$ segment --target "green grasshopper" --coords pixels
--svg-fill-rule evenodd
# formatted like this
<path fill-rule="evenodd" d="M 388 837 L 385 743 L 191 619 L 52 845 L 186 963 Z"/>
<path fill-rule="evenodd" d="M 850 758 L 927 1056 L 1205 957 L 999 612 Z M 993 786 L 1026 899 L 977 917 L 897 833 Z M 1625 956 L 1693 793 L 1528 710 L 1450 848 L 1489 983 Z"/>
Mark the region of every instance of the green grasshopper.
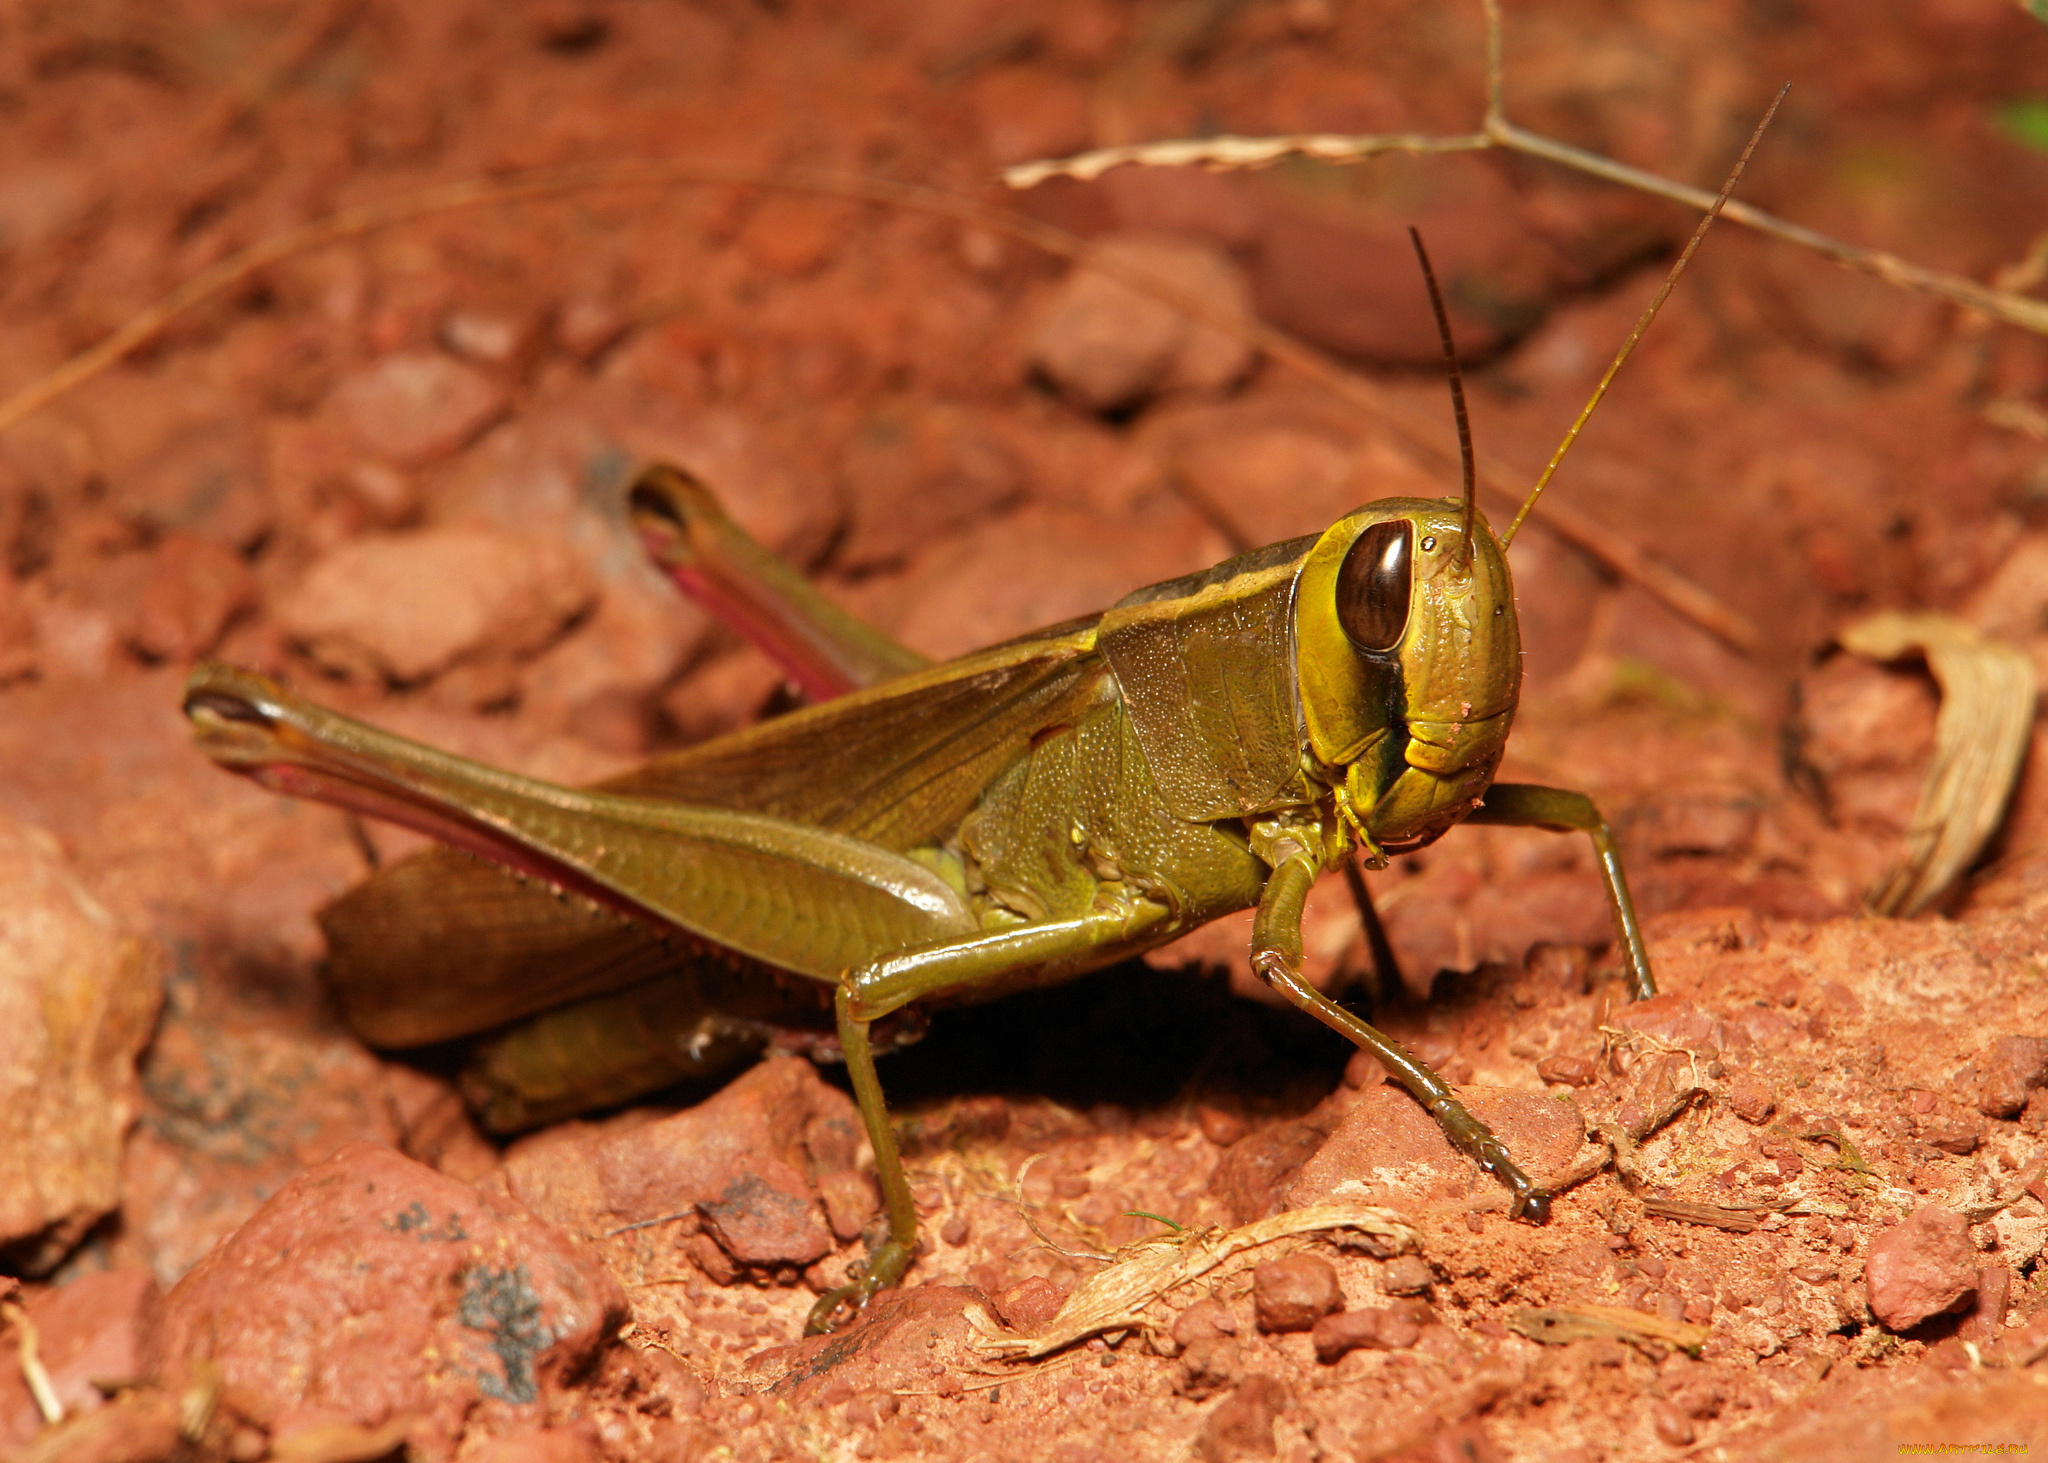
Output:
<path fill-rule="evenodd" d="M 776 1041 L 843 1056 L 875 1157 L 888 1231 L 854 1281 L 817 1302 L 813 1332 L 901 1278 L 916 1251 L 917 1217 L 873 1060 L 896 1012 L 930 998 L 977 1000 L 1107 967 L 1225 914 L 1255 908 L 1251 964 L 1286 999 L 1375 1055 L 1469 1157 L 1508 1188 L 1516 1217 L 1545 1222 L 1552 1198 L 1428 1066 L 1301 978 L 1303 900 L 1319 875 L 1357 859 L 1376 869 L 1467 821 L 1584 832 L 1592 837 L 1633 995 L 1656 989 L 1611 833 L 1590 798 L 1576 792 L 1494 781 L 1518 701 L 1521 646 L 1505 549 L 1521 519 L 1497 537 L 1477 508 L 1462 389 L 1436 283 L 1421 256 L 1449 368 L 1466 471 L 1462 498 L 1370 502 L 1327 528 L 1131 594 L 1101 613 L 935 666 L 837 609 L 734 526 L 703 487 L 673 467 L 647 468 L 631 487 L 632 519 L 654 558 L 677 582 L 772 653 L 817 704 L 673 754 L 586 791 L 549 785 L 435 751 L 310 704 L 253 673 L 210 663 L 192 673 L 184 704 L 206 754 L 267 786 L 423 829 L 446 843 L 382 871 L 323 911 L 332 985 L 348 1021 L 373 1045 L 402 1049 L 490 1031 L 464 1080 L 487 1125 L 503 1132 L 736 1067 Z M 1580 417 L 1582 424 L 1665 295 L 1660 293 Z"/>

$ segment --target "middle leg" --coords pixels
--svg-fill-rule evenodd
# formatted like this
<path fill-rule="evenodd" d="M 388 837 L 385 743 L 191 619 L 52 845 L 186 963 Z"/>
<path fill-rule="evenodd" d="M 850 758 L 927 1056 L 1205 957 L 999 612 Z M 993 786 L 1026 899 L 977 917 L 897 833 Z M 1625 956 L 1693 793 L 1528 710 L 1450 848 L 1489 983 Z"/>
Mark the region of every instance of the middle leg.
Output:
<path fill-rule="evenodd" d="M 1287 999 L 1372 1054 L 1420 1102 L 1454 1145 L 1510 1190 L 1512 1216 L 1540 1224 L 1548 1222 L 1552 1195 L 1525 1174 L 1500 1139 L 1465 1107 L 1446 1083 L 1392 1038 L 1341 1007 L 1301 978 L 1302 950 L 1300 922 L 1305 897 L 1319 870 L 1307 850 L 1299 850 L 1277 862 L 1256 913 L 1251 963 L 1264 980 Z"/>
<path fill-rule="evenodd" d="M 1126 942 L 1168 917 L 1164 906 L 1142 903 L 1123 909 L 954 938 L 886 957 L 849 973 L 835 996 L 839 1035 L 858 1107 L 875 1156 L 888 1227 L 884 1241 L 869 1258 L 858 1279 L 821 1297 L 807 1317 L 807 1335 L 829 1330 L 842 1306 L 859 1310 L 877 1291 L 897 1283 L 916 1253 L 917 1214 L 876 1069 L 869 1037 L 869 1024 L 920 997 L 980 983 L 1023 968 L 1066 963 L 1081 965 L 1108 948 Z"/>

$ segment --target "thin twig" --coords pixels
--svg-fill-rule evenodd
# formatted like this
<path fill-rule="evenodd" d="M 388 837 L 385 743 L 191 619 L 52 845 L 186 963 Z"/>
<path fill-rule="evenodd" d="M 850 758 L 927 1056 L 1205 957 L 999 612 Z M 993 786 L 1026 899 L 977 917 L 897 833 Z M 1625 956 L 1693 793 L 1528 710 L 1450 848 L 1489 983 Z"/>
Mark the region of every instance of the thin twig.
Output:
<path fill-rule="evenodd" d="M 1453 461 L 1436 440 L 1432 424 L 1304 343 L 1154 276 L 1094 255 L 1084 240 L 1025 215 L 942 190 L 877 177 L 798 168 L 765 169 L 735 164 L 651 161 L 544 168 L 453 183 L 342 209 L 247 246 L 210 265 L 106 337 L 0 402 L 0 434 L 154 339 L 172 320 L 289 258 L 406 222 L 468 208 L 533 200 L 609 188 L 706 185 L 753 187 L 848 198 L 925 212 L 996 232 L 1089 267 L 1194 319 L 1249 343 L 1364 409 L 1416 449 L 1449 466 Z M 1752 650 L 1762 638 L 1748 620 L 1623 538 L 1565 505 L 1553 505 L 1539 515 L 1549 528 L 1618 575 L 1638 583 L 1681 615 L 1739 649 Z M 1481 483 L 1515 504 L 1522 497 L 1513 473 L 1484 456 L 1477 463 Z"/>
<path fill-rule="evenodd" d="M 1470 134 L 1305 134 L 1265 137 L 1223 136 L 1134 144 L 1092 150 L 1066 158 L 1025 162 L 1006 169 L 1001 176 L 1010 187 L 1021 190 L 1059 176 L 1088 181 L 1117 166 L 1200 166 L 1215 170 L 1263 168 L 1293 156 L 1343 164 L 1389 152 L 1430 153 L 1500 149 L 1520 152 L 1705 212 L 1716 195 L 1509 123 L 1503 109 L 1503 67 L 1500 15 L 1497 0 L 1484 0 L 1487 36 L 1487 110 L 1477 131 Z M 1764 234 L 1811 249 L 1841 265 L 1873 275 L 1897 287 L 1941 298 L 1983 315 L 2042 334 L 2048 334 L 2048 302 L 1912 263 L 1886 251 L 1849 244 L 1740 201 L 1729 201 L 1721 216 Z"/>

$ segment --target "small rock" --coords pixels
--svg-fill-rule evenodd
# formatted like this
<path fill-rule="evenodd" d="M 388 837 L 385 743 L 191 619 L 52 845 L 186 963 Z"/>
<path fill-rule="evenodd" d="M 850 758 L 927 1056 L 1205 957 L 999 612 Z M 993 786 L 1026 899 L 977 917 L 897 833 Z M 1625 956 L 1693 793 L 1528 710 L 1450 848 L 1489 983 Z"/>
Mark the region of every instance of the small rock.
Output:
<path fill-rule="evenodd" d="M 1593 1061 L 1583 1056 L 1559 1055 L 1543 1059 L 1537 1065 L 1537 1073 L 1545 1082 L 1579 1087 L 1588 1085 L 1595 1080 L 1597 1074 Z"/>
<path fill-rule="evenodd" d="M 820 1113 L 852 1117 L 851 1099 L 823 1082 L 809 1061 L 789 1056 L 755 1065 L 702 1104 L 668 1117 L 619 1126 L 579 1125 L 543 1131 L 513 1147 L 493 1183 L 538 1214 L 579 1232 L 598 1232 L 646 1218 L 682 1213 L 684 1220 L 646 1232 L 645 1246 L 672 1245 L 678 1254 L 727 1284 L 750 1269 L 789 1283 L 836 1246 L 823 1214 L 804 1133 Z"/>
<path fill-rule="evenodd" d="M 1211 1463 L 1229 1463 L 1244 1456 L 1273 1457 L 1277 1451 L 1273 1433 L 1274 1419 L 1287 1408 L 1291 1400 L 1287 1387 L 1275 1377 L 1257 1376 L 1245 1380 L 1212 1412 L 1194 1442 L 1194 1455 Z"/>
<path fill-rule="evenodd" d="M 741 231 L 738 242 L 752 264 L 767 273 L 794 279 L 815 272 L 827 264 L 845 243 L 850 227 L 847 205 L 837 200 L 790 194 L 766 196 L 752 212 Z"/>
<path fill-rule="evenodd" d="M 1260 206 L 1253 269 L 1261 319 L 1347 359 L 1441 369 L 1437 333 L 1406 227 L 1419 226 L 1433 257 L 1461 353 L 1482 358 L 1517 331 L 1513 321 L 1539 318 L 1552 291 L 1574 271 L 1557 250 L 1536 244 L 1528 201 L 1499 176 L 1477 169 L 1429 167 L 1428 200 L 1411 193 L 1396 208 L 1339 208 L 1274 172 L 1263 175 L 1255 187 Z"/>
<path fill-rule="evenodd" d="M 848 1168 L 818 1174 L 818 1188 L 829 1226 L 835 1238 L 843 1244 L 859 1237 L 868 1223 L 879 1212 L 880 1200 L 876 1183 L 871 1176 Z"/>
<path fill-rule="evenodd" d="M 1244 1137 L 1249 1130 L 1249 1125 L 1239 1113 L 1208 1104 L 1197 1104 L 1195 1111 L 1197 1124 L 1206 1139 L 1220 1148 L 1228 1148 Z"/>
<path fill-rule="evenodd" d="M 898 640 L 934 657 L 954 656 L 1078 616 L 1097 613 L 1139 585 L 1204 568 L 1228 554 L 1227 547 L 1193 510 L 1170 500 L 1152 503 L 1142 514 L 1103 514 L 1035 504 L 977 528 L 928 557 L 913 574 L 907 587 L 914 600 L 896 630 Z"/>
<path fill-rule="evenodd" d="M 1662 1399 L 1652 1399 L 1650 1406 L 1653 1431 L 1661 1442 L 1674 1447 L 1690 1446 L 1698 1435 L 1692 1420 L 1670 1402 Z"/>
<path fill-rule="evenodd" d="M 285 1185 L 254 1217 L 194 1267 L 165 1300 L 153 1347 L 166 1377 L 186 1375 L 204 1361 L 215 1365 L 250 1421 L 269 1429 L 313 1410 L 360 1427 L 377 1427 L 408 1412 L 416 1418 L 407 1440 L 414 1456 L 445 1460 L 478 1414 L 498 1426 L 539 1425 L 558 1405 L 566 1380 L 593 1355 L 625 1313 L 624 1294 L 594 1253 L 505 1198 L 445 1178 L 387 1148 L 354 1142 Z"/>
<path fill-rule="evenodd" d="M 1996 1341 L 2004 1325 L 2004 1318 L 2010 1304 L 2014 1270 L 2007 1264 L 1996 1264 L 1979 1268 L 1974 1308 L 1959 1332 L 1967 1339 L 1986 1344 Z"/>
<path fill-rule="evenodd" d="M 217 1024 L 174 1005 L 159 1025 L 141 1067 L 150 1102 L 147 1120 L 129 1137 L 123 1162 L 123 1220 L 117 1253 L 148 1266 L 168 1287 L 241 1225 L 294 1176 L 354 1140 L 397 1146 L 406 1140 L 386 1074 L 394 1071 L 340 1032 L 296 1032 L 280 1022 L 227 1021 Z"/>
<path fill-rule="evenodd" d="M 1030 347 L 1031 362 L 1069 398 L 1093 412 L 1128 409 L 1161 392 L 1174 389 L 1219 390 L 1235 382 L 1250 366 L 1253 349 L 1242 341 L 1189 319 L 1185 314 L 1094 269 L 1079 266 L 1070 273 L 1036 325 Z M 1168 235 L 1125 233 L 1101 238 L 1089 256 L 1107 266 L 1148 276 L 1237 318 L 1248 318 L 1251 298 L 1245 280 L 1229 257 L 1210 244 Z"/>
<path fill-rule="evenodd" d="M 1976 1293 L 1978 1263 L 1964 1216 L 1927 1204 L 1870 1242 L 1865 1271 L 1870 1307 L 1877 1319 L 1891 1331 L 1905 1331 L 1932 1316 L 1955 1309 Z"/>
<path fill-rule="evenodd" d="M 1280 1260 L 1261 1263 L 1253 1269 L 1253 1296 L 1258 1329 L 1271 1334 L 1310 1330 L 1319 1319 L 1343 1307 L 1344 1297 L 1334 1266 L 1317 1254 L 1299 1253 Z"/>
<path fill-rule="evenodd" d="M 2048 1037 L 2006 1036 L 1995 1041 L 1983 1064 L 1984 1073 L 1978 1107 L 1987 1117 L 2014 1118 L 2025 1108 L 2030 1090 L 2048 1085 Z"/>
<path fill-rule="evenodd" d="M 699 665 L 660 697 L 660 707 L 682 741 L 692 744 L 731 731 L 756 719 L 768 703 L 787 683 L 786 673 L 764 655 L 750 647 L 717 656 Z"/>
<path fill-rule="evenodd" d="M 1417 1255 L 1400 1255 L 1386 1262 L 1380 1269 L 1378 1279 L 1380 1289 L 1388 1295 L 1405 1296 L 1419 1295 L 1428 1291 L 1434 1280 L 1428 1263 Z"/>
<path fill-rule="evenodd" d="M 1981 1120 L 1958 1120 L 1939 1121 L 1926 1127 L 1921 1134 L 1922 1139 L 1938 1150 L 1957 1155 L 1966 1155 L 1976 1150 L 1982 1140 L 1984 1129 Z"/>
<path fill-rule="evenodd" d="M 1877 665 L 1857 657 L 1839 654 L 1804 672 L 1798 682 L 1798 712 L 1789 729 L 1801 768 L 1819 779 L 1827 794 L 1831 817 L 1842 827 L 1889 839 L 1901 837 L 1911 825 L 1928 764 L 1934 753 L 1934 724 L 1940 698 L 1930 676 L 1918 666 L 1905 670 Z"/>
<path fill-rule="evenodd" d="M 757 1353 L 747 1362 L 743 1379 L 746 1390 L 764 1389 L 799 1415 L 826 1396 L 861 1397 L 945 1389 L 944 1384 L 987 1365 L 975 1343 L 993 1322 L 981 1291 L 959 1286 L 925 1285 L 883 1292 L 870 1302 L 856 1323 L 840 1331 Z"/>
<path fill-rule="evenodd" d="M 97 1384 L 128 1384 L 143 1378 L 143 1327 L 157 1296 L 155 1279 L 145 1270 L 131 1267 L 88 1274 L 37 1297 L 25 1310 L 37 1333 L 38 1358 L 48 1374 L 53 1392 L 68 1417 L 94 1411 L 106 1405 L 109 1396 Z M 16 1366 L 0 1367 L 0 1449 L 28 1443 L 42 1427 L 41 1415 Z"/>
<path fill-rule="evenodd" d="M 131 461 L 111 472 L 110 501 L 122 518 L 151 534 L 194 533 L 226 548 L 247 549 L 258 543 L 273 525 L 274 514 L 263 485 L 264 444 L 238 407 L 224 415 L 185 422 L 170 428 Z"/>
<path fill-rule="evenodd" d="M 1171 1327 L 1171 1335 L 1183 1348 L 1199 1342 L 1237 1335 L 1237 1320 L 1227 1305 L 1213 1297 L 1204 1297 L 1193 1302 L 1176 1317 Z"/>
<path fill-rule="evenodd" d="M 1722 1020 L 1682 997 L 1667 993 L 1630 1004 L 1615 1013 L 1614 1024 L 1704 1056 L 1725 1050 L 1728 1042 Z"/>
<path fill-rule="evenodd" d="M 0 686 L 27 676 L 37 666 L 36 623 L 19 581 L 11 574 L 0 574 Z"/>
<path fill-rule="evenodd" d="M 1240 1343 L 1227 1337 L 1213 1337 L 1188 1344 L 1182 1351 L 1176 1388 L 1184 1395 L 1196 1399 L 1209 1396 L 1234 1384 L 1244 1373 L 1244 1356 Z"/>
<path fill-rule="evenodd" d="M 345 379 L 336 388 L 329 403 L 366 451 L 398 466 L 419 466 L 447 457 L 471 441 L 506 410 L 509 400 L 505 386 L 474 367 L 433 351 L 400 351 L 386 356 Z"/>
<path fill-rule="evenodd" d="M 216 539 L 174 533 L 157 543 L 140 586 L 134 617 L 126 632 L 131 645 L 150 658 L 180 663 L 194 660 L 214 647 L 233 616 L 255 605 L 257 588 L 250 567 L 240 554 Z"/>
<path fill-rule="evenodd" d="M 1244 1138 L 1229 1147 L 1212 1183 L 1212 1192 L 1227 1205 L 1236 1224 L 1250 1223 L 1280 1210 L 1289 1187 L 1322 1150 L 1328 1136 L 1322 1128 L 1302 1121 L 1271 1126 Z M 1370 1089 L 1359 1107 L 1371 1105 L 1379 1094 L 1392 1088 Z"/>
<path fill-rule="evenodd" d="M 1775 1094 L 1770 1082 L 1754 1071 L 1743 1071 L 1736 1074 L 1729 1084 L 1727 1101 L 1731 1111 L 1744 1121 L 1759 1126 L 1768 1119 L 1775 1107 Z"/>
<path fill-rule="evenodd" d="M 839 456 L 839 467 L 855 512 L 846 540 L 835 551 L 836 562 L 855 569 L 898 561 L 939 537 L 984 523 L 1017 502 L 1028 486 L 1025 469 L 984 418 L 956 405 L 912 398 L 881 402 L 856 428 Z"/>
<path fill-rule="evenodd" d="M 1286 1193 L 1286 1205 L 1297 1208 L 1319 1203 L 1351 1201 L 1403 1205 L 1460 1199 L 1491 1182 L 1461 1153 L 1454 1149 L 1425 1111 L 1405 1090 L 1386 1084 L 1366 1092 L 1304 1166 Z M 1571 1107 L 1544 1093 L 1474 1086 L 1457 1089 L 1462 1100 L 1509 1148 L 1526 1173 L 1539 1180 L 1562 1169 L 1577 1156 L 1585 1141 L 1582 1122 Z"/>
<path fill-rule="evenodd" d="M 1093 135 L 1091 95 L 1085 86 L 1060 70 L 1042 64 L 978 67 L 970 93 L 983 142 L 994 163 L 1005 165 L 1078 152 L 1090 145 Z"/>
<path fill-rule="evenodd" d="M 1355 1349 L 1403 1350 L 1413 1346 L 1421 1339 L 1423 1323 L 1428 1314 L 1427 1307 L 1411 1304 L 1382 1308 L 1366 1308 L 1327 1315 L 1316 1321 L 1312 1329 L 1312 1341 L 1319 1361 L 1329 1365 Z"/>
<path fill-rule="evenodd" d="M 1254 401 L 1232 401 L 1207 409 L 1196 409 L 1175 436 L 1168 463 L 1179 490 L 1251 542 L 1266 543 L 1321 530 L 1363 501 L 1395 495 L 1437 496 L 1443 486 L 1395 440 L 1377 435 L 1359 439 L 1349 425 L 1294 420 Z"/>
<path fill-rule="evenodd" d="M 143 945 L 117 928 L 113 918 L 74 876 L 50 833 L 0 817 L 0 1048 L 0 1243 L 24 1272 L 39 1275 L 56 1263 L 91 1226 L 120 1203 L 123 1142 L 140 1102 L 135 1063 L 153 1028 L 161 993 Z"/>
<path fill-rule="evenodd" d="M 611 752 L 641 757 L 648 749 L 658 692 L 669 683 L 705 632 L 703 612 L 679 602 L 673 591 L 650 573 L 606 581 L 594 611 L 575 631 L 536 657 L 521 676 L 521 712 Z"/>
<path fill-rule="evenodd" d="M 1037 1331 L 1056 1315 L 1070 1293 L 1069 1287 L 1040 1276 L 1031 1276 L 1010 1287 L 994 1298 L 994 1304 L 999 1316 L 1012 1330 L 1027 1334 Z"/>
<path fill-rule="evenodd" d="M 446 317 L 441 326 L 441 337 L 444 344 L 458 356 L 483 365 L 523 367 L 531 361 L 540 344 L 540 317 L 533 313 L 485 310 L 457 310 Z"/>
<path fill-rule="evenodd" d="M 574 553 L 552 540 L 473 528 L 450 527 L 355 540 L 321 558 L 275 608 L 280 625 L 324 665 L 345 675 L 385 677 L 402 684 L 422 682 L 463 660 L 482 655 L 516 657 L 541 649 L 590 604 L 592 588 L 588 569 Z"/>

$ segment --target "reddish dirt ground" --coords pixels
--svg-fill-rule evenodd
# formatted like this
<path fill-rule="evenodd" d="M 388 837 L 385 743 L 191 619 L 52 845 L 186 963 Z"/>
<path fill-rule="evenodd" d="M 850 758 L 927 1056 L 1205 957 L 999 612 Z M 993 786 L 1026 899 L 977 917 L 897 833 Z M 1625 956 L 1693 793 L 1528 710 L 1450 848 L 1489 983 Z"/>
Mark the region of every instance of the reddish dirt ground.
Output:
<path fill-rule="evenodd" d="M 612 188 L 433 214 L 283 259 L 0 436 L 0 899 L 0 1451 L 26 1458 L 533 1459 L 1328 1459 L 1891 1458 L 1915 1444 L 2048 1446 L 2048 780 L 2038 753 L 1988 861 L 1938 915 L 1892 922 L 1859 911 L 1902 836 L 1932 745 L 1932 683 L 1823 654 L 1839 625 L 1877 607 L 1950 609 L 2048 659 L 2048 343 L 1722 225 L 1558 479 L 1568 504 L 1762 628 L 1738 649 L 1537 522 L 1513 551 L 1529 676 L 1507 774 L 1591 791 L 1619 831 L 1667 996 L 1626 1007 L 1588 849 L 1543 833 L 1470 828 L 1372 878 L 1410 984 L 1380 1014 L 1547 1173 L 1574 1176 L 1548 1228 L 1523 1226 L 1371 1066 L 1250 987 L 1241 921 L 1071 987 L 936 1017 L 923 1042 L 884 1063 L 928 1237 L 906 1287 L 847 1334 L 799 1344 L 802 1313 L 858 1253 L 875 1196 L 837 1071 L 777 1058 L 735 1082 L 494 1145 L 463 1114 L 446 1052 L 408 1063 L 362 1047 L 322 989 L 316 909 L 416 840 L 228 779 L 191 749 L 178 688 L 207 655 L 262 669 L 381 725 L 536 776 L 586 782 L 789 704 L 773 669 L 644 566 L 618 504 L 632 463 L 680 459 L 839 600 L 935 657 L 1004 639 L 1393 494 L 1450 490 L 1438 350 L 1402 230 L 1422 226 L 1452 298 L 1482 448 L 1523 475 L 1540 465 L 1694 220 L 1677 208 L 1523 158 L 1470 153 L 1226 175 L 1135 169 L 1003 195 L 1000 166 L 1098 145 L 1216 132 L 1468 130 L 1484 100 L 1480 7 L 1387 0 L 1061 0 L 1061 4 L 386 0 L 15 0 L 0 9 L 0 390 L 23 387 L 232 250 L 350 205 L 536 165 L 650 159 L 877 174 L 983 198 L 1121 249 L 1334 355 L 1442 432 L 1425 449 L 1274 360 L 1096 285 L 1002 232 L 837 196 L 730 186 Z M 2006 2 L 1513 1 L 1507 13 L 1507 104 L 1518 122 L 1682 180 L 1713 183 L 1780 82 L 1795 86 L 1741 191 L 1796 221 L 1981 280 L 2022 265 L 2048 203 L 2048 155 L 2034 145 L 2048 31 Z M 1156 1299 L 1141 1319 L 1029 1363 L 1004 1358 L 1120 1245 L 1335 1202 L 1384 1206 L 1398 1231 L 1337 1228 L 1276 1241 Z M 1365 969 L 1356 920 L 1336 885 L 1317 891 L 1307 933 L 1319 979 Z M 38 1431 L 37 1364 L 74 1420 Z"/>

